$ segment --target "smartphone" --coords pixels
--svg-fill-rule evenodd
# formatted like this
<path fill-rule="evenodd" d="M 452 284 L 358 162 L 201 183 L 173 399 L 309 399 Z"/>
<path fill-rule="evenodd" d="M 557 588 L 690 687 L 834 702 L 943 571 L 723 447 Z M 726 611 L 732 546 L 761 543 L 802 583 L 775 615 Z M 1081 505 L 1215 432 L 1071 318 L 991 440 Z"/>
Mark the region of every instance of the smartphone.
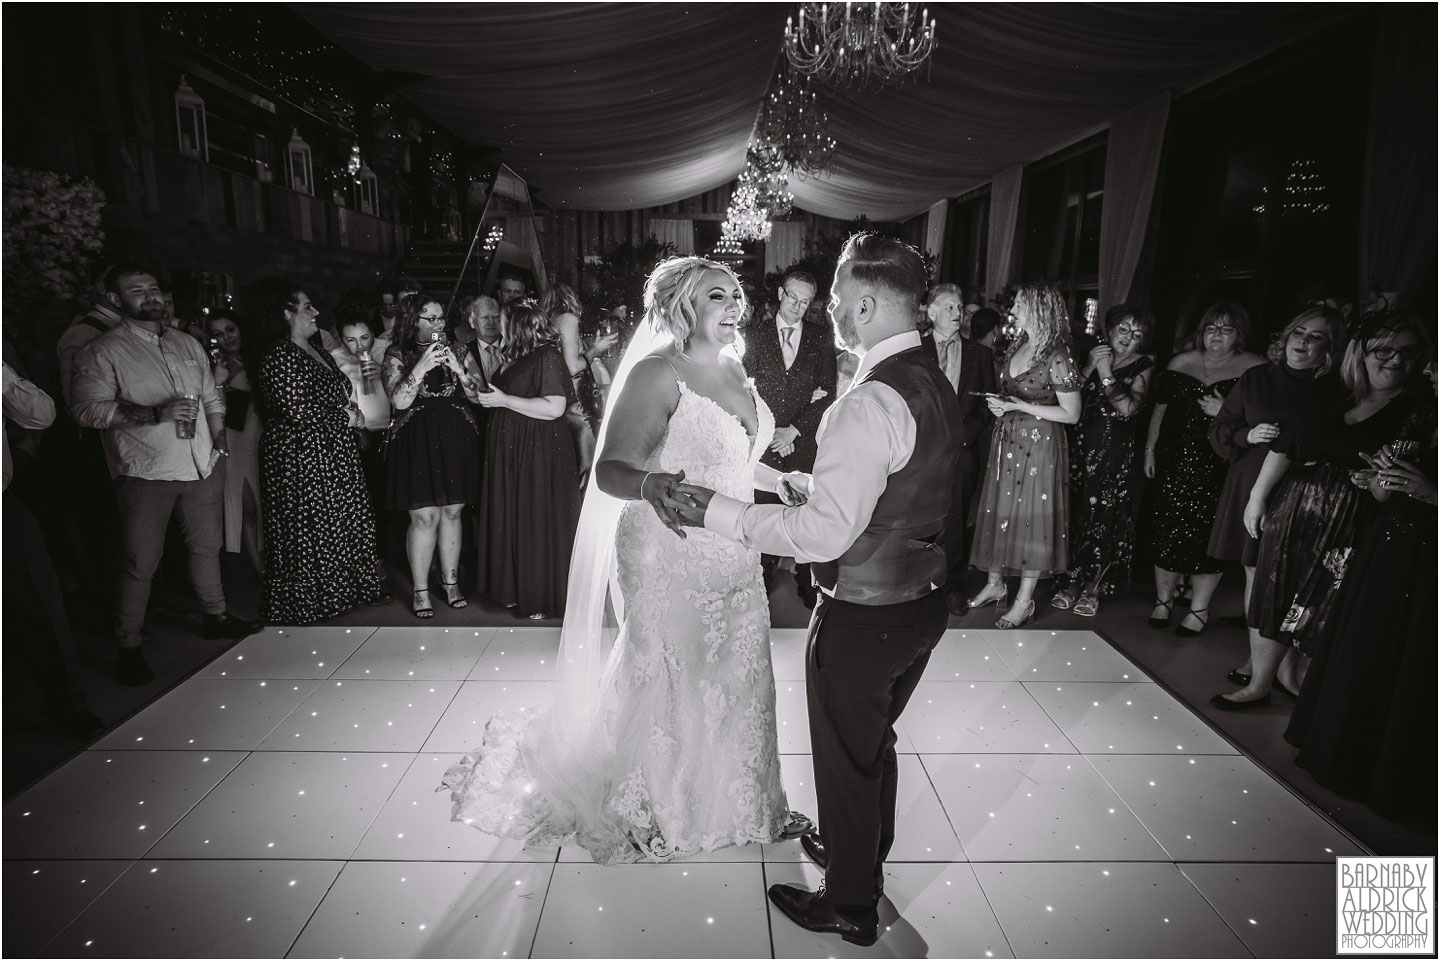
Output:
<path fill-rule="evenodd" d="M 431 343 L 442 343 L 444 340 L 444 336 L 443 331 L 436 330 L 431 332 Z"/>

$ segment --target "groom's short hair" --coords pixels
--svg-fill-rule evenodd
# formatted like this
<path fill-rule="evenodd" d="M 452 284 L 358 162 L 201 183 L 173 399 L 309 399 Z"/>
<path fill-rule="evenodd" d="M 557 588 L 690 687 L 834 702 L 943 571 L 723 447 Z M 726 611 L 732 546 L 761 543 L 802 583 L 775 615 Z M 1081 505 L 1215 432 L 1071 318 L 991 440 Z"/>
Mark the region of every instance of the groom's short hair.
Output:
<path fill-rule="evenodd" d="M 907 305 L 917 307 L 928 282 L 923 259 L 914 248 L 898 240 L 869 232 L 852 235 L 840 254 L 839 263 L 848 268 L 851 279 L 866 286 L 883 288 Z"/>

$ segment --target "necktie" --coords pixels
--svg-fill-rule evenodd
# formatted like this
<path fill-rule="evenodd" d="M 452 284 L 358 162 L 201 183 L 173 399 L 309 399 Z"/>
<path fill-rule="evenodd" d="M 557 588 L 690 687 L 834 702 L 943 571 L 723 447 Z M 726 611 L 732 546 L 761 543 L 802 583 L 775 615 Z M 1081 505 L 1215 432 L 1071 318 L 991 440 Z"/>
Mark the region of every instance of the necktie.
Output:
<path fill-rule="evenodd" d="M 495 344 L 487 344 L 484 349 L 485 363 L 485 373 L 487 381 L 491 379 L 501 363 L 501 359 L 498 348 Z"/>
<path fill-rule="evenodd" d="M 952 386 L 958 390 L 958 385 L 960 370 L 960 344 L 954 339 L 950 337 L 937 341 L 940 364 Z"/>
<path fill-rule="evenodd" d="M 782 346 L 782 351 L 785 367 L 788 369 L 792 366 L 795 358 L 795 347 L 793 343 L 793 338 L 794 330 L 793 326 L 784 326 L 781 331 L 783 339 Z"/>

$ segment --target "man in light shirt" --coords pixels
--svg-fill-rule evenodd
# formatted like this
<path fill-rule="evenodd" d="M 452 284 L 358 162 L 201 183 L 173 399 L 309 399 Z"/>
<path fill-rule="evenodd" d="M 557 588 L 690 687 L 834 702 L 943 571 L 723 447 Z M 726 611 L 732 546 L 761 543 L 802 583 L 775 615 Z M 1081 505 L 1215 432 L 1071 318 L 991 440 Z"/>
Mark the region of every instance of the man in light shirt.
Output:
<path fill-rule="evenodd" d="M 223 464 L 225 455 L 224 401 L 215 385 L 206 353 L 196 339 L 167 327 L 162 296 L 153 272 L 140 264 L 114 266 L 107 277 L 110 302 L 121 311 L 125 321 L 87 345 L 75 358 L 69 402 L 76 423 L 102 431 L 102 441 L 120 510 L 123 547 L 120 593 L 115 629 L 120 648 L 117 675 L 122 683 L 138 687 L 154 680 L 141 652 L 142 630 L 153 577 L 162 556 L 168 521 L 177 511 L 188 552 L 191 580 L 204 612 L 204 635 L 209 638 L 242 638 L 260 629 L 261 625 L 228 614 L 221 576 Z"/>
<path fill-rule="evenodd" d="M 467 321 L 477 335 L 470 348 L 482 370 L 487 385 L 493 382 L 494 375 L 499 371 L 503 363 L 501 352 L 501 308 L 499 302 L 488 296 L 480 296 L 472 303 Z"/>
<path fill-rule="evenodd" d="M 879 938 L 877 904 L 883 891 L 883 864 L 894 839 L 897 764 L 894 727 L 946 626 L 944 537 L 961 438 L 957 397 L 915 330 L 918 302 L 926 281 L 923 261 L 912 247 L 870 233 L 853 236 L 840 255 L 829 310 L 844 346 L 865 349 L 853 386 L 830 407 L 820 425 L 813 474 L 787 473 L 776 483 L 783 505 L 747 504 L 692 485 L 676 485 L 682 522 L 712 530 L 752 548 L 809 561 L 822 594 L 811 618 L 806 679 L 820 834 L 802 838 L 802 849 L 827 872 L 824 886 L 816 893 L 794 885 L 772 885 L 769 900 L 798 925 L 867 946 Z"/>

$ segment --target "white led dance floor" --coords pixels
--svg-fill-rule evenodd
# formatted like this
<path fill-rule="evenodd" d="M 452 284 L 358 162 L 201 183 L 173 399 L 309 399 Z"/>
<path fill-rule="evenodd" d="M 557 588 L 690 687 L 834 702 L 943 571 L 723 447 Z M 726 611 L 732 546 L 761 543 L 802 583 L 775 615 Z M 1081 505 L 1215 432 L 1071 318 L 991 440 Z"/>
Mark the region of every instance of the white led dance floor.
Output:
<path fill-rule="evenodd" d="M 795 842 L 727 850 L 685 862 L 599 867 L 576 848 L 528 850 L 448 821 L 449 794 L 434 792 L 444 769 L 478 741 L 490 712 L 544 701 L 558 643 L 557 628 L 319 628 L 269 630 L 248 639 L 4 808 L 4 924 L 9 953 L 73 957 L 562 957 L 919 957 L 1323 956 L 1333 954 L 1334 857 L 1366 853 L 1228 744 L 1095 634 L 1077 631 L 948 631 L 902 722 L 898 837 L 887 868 L 882 940 L 869 950 L 803 931 L 770 909 L 764 891 L 771 882 L 819 880 Z M 814 813 L 799 630 L 778 630 L 774 639 L 780 742 L 791 807 Z"/>

